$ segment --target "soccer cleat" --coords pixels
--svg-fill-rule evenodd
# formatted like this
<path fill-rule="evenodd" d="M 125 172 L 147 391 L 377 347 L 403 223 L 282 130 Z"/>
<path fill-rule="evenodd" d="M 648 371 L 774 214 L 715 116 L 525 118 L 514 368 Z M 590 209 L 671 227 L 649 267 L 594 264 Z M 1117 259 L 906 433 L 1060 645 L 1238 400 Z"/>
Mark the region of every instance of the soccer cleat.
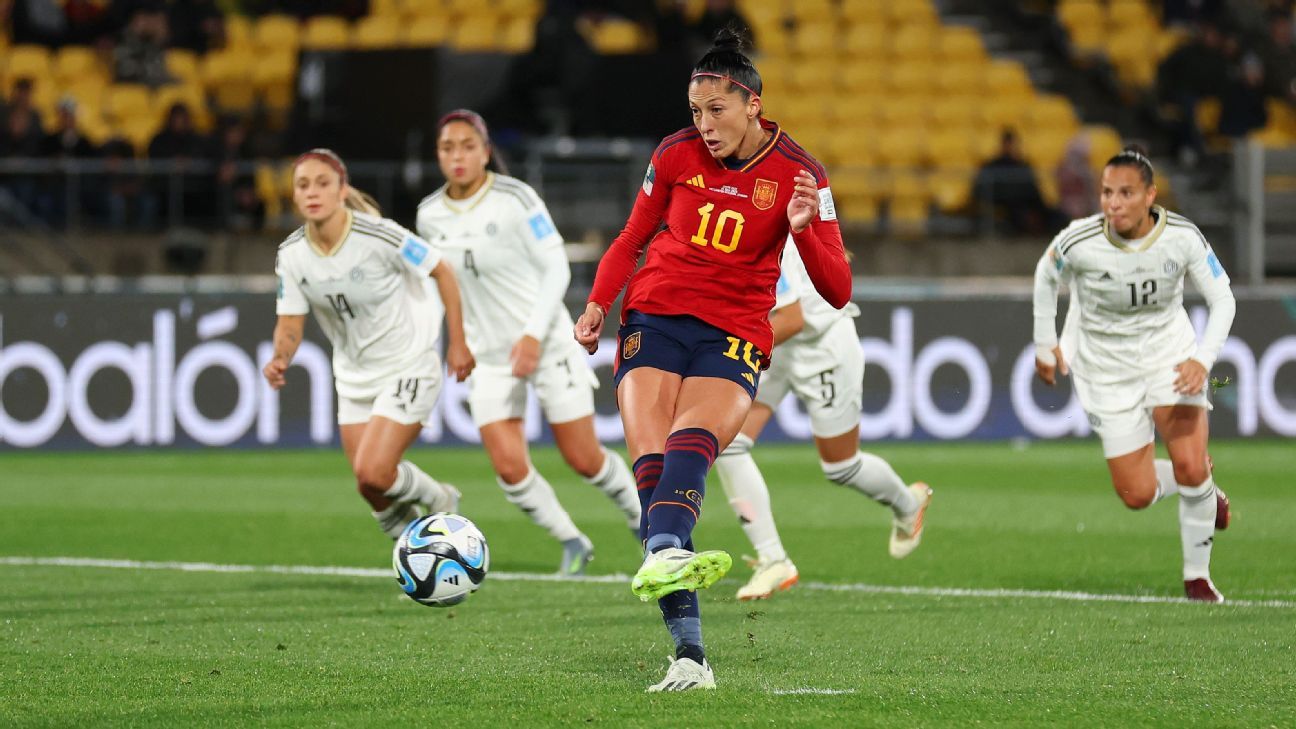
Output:
<path fill-rule="evenodd" d="M 743 601 L 769 598 L 773 593 L 788 589 L 798 582 L 799 576 L 796 566 L 787 558 L 781 560 L 765 561 L 752 561 L 754 572 L 748 583 L 737 591 L 737 598 Z"/>
<path fill-rule="evenodd" d="M 646 692 L 674 692 L 698 689 L 715 689 L 714 675 L 708 661 L 704 659 L 701 665 L 689 658 L 673 659 L 665 677 L 662 681 L 649 687 Z"/>
<path fill-rule="evenodd" d="M 448 483 L 440 482 L 442 489 L 430 500 L 422 504 L 428 513 L 444 512 L 457 514 L 459 509 L 461 493 L 456 487 Z"/>
<path fill-rule="evenodd" d="M 594 558 L 594 549 L 591 541 L 585 535 L 581 534 L 576 538 L 563 542 L 563 553 L 559 571 L 559 576 L 576 576 L 583 575 L 587 566 Z"/>
<path fill-rule="evenodd" d="M 1230 509 L 1230 502 L 1226 494 L 1216 486 L 1215 490 L 1217 511 L 1215 519 L 1215 530 L 1220 531 L 1227 529 L 1230 523 L 1231 518 Z"/>
<path fill-rule="evenodd" d="M 1209 578 L 1198 578 L 1184 581 L 1185 596 L 1190 600 L 1213 603 L 1221 603 L 1225 601 L 1223 596 L 1217 589 Z"/>
<path fill-rule="evenodd" d="M 732 558 L 725 552 L 717 550 L 694 552 L 678 548 L 668 548 L 648 555 L 632 580 L 632 592 L 645 602 L 682 590 L 695 590 L 707 588 L 724 576 L 732 565 Z"/>
<path fill-rule="evenodd" d="M 917 511 L 908 516 L 894 516 L 888 551 L 893 558 L 901 559 L 907 556 L 919 546 L 924 528 L 924 518 L 931 501 L 933 491 L 926 483 L 916 482 L 908 487 L 919 504 Z"/>

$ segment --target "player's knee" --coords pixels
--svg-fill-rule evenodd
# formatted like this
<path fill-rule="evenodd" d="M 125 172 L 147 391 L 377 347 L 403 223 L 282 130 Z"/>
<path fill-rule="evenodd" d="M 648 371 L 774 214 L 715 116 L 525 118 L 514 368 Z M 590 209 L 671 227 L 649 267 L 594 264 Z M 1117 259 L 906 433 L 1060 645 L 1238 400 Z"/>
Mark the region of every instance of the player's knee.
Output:
<path fill-rule="evenodd" d="M 1210 474 L 1205 458 L 1182 462 L 1178 461 L 1173 462 L 1174 475 L 1177 483 L 1186 486 L 1197 486 L 1206 481 Z"/>
<path fill-rule="evenodd" d="M 604 465 L 605 457 L 601 449 L 597 448 L 583 449 L 576 452 L 563 452 L 564 459 L 571 468 L 584 478 L 592 478 L 600 473 Z"/>
<path fill-rule="evenodd" d="M 369 497 L 384 494 L 395 481 L 395 468 L 384 464 L 360 462 L 356 465 L 355 474 L 357 489 L 362 496 Z"/>
<path fill-rule="evenodd" d="M 1150 489 L 1124 489 L 1118 490 L 1118 494 L 1125 506 L 1132 510 L 1141 510 L 1146 508 L 1152 504 L 1154 500 L 1156 491 L 1155 486 Z"/>
<path fill-rule="evenodd" d="M 497 476 L 504 482 L 511 485 L 520 483 L 526 479 L 530 471 L 530 467 L 525 459 L 509 459 L 494 463 Z"/>

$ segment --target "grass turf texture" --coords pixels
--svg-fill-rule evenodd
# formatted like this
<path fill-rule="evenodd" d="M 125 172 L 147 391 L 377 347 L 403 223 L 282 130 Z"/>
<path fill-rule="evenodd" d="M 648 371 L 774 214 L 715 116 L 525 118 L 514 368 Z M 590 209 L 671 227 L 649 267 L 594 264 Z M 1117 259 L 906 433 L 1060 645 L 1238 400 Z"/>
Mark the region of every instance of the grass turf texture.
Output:
<path fill-rule="evenodd" d="M 670 647 L 656 607 L 633 598 L 627 581 L 610 584 L 491 581 L 465 604 L 445 611 L 415 605 L 388 578 L 210 573 L 2 565 L 0 586 L 0 725 L 377 725 L 411 721 L 473 726 L 579 724 L 656 726 L 1031 725 L 1292 726 L 1296 721 L 1296 615 L 1294 607 L 1078 602 L 1031 598 L 874 594 L 798 587 L 767 602 L 738 603 L 732 595 L 749 573 L 742 565 L 703 596 L 704 630 L 719 686 L 716 692 L 648 696 L 642 690 L 662 677 Z M 1181 589 L 1176 503 L 1128 513 L 1111 491 L 1096 442 L 1029 446 L 904 444 L 875 447 L 904 477 L 928 479 L 936 491 L 923 546 L 902 563 L 886 557 L 889 512 L 822 479 L 810 447 L 759 447 L 755 453 L 771 484 L 782 535 L 806 582 L 1074 591 L 1179 597 Z M 388 566 L 391 551 L 351 486 L 338 451 L 1 454 L 0 556 L 62 556 L 250 564 Z M 1213 575 L 1227 598 L 1296 602 L 1296 494 L 1290 490 L 1291 443 L 1235 441 L 1212 445 L 1219 480 L 1234 500 L 1235 523 L 1217 539 Z M 412 459 L 464 489 L 463 511 L 486 532 L 496 572 L 551 572 L 561 550 L 503 499 L 480 450 L 420 449 Z M 552 450 L 537 450 L 534 459 L 598 549 L 591 573 L 633 573 L 638 551 L 612 504 L 566 469 Z M 743 553 L 748 546 L 714 482 L 696 538 L 700 546 Z M 777 693 L 809 689 L 850 692 L 836 695 Z"/>

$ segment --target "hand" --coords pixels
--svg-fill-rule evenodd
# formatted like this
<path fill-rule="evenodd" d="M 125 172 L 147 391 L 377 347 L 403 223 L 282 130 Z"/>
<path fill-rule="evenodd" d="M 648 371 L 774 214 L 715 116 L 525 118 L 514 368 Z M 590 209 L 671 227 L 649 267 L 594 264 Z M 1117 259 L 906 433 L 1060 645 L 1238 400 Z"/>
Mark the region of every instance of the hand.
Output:
<path fill-rule="evenodd" d="M 788 205 L 787 213 L 792 232 L 800 234 L 817 217 L 819 204 L 817 188 L 815 180 L 808 172 L 800 170 L 794 180 L 793 195 Z"/>
<path fill-rule="evenodd" d="M 580 344 L 591 354 L 597 351 L 601 332 L 605 319 L 605 312 L 597 303 L 589 302 L 585 311 L 575 323 L 574 334 L 576 341 Z"/>
<path fill-rule="evenodd" d="M 447 367 L 459 382 L 465 381 L 475 367 L 475 359 L 465 343 L 452 341 L 447 347 L 446 360 Z"/>
<path fill-rule="evenodd" d="M 524 335 L 515 343 L 510 353 L 509 360 L 512 364 L 512 373 L 514 377 L 526 377 L 530 375 L 536 370 L 541 351 L 541 342 L 531 335 Z"/>
<path fill-rule="evenodd" d="M 1036 359 L 1036 372 L 1041 381 L 1050 386 L 1055 386 L 1057 375 L 1065 376 L 1069 375 L 1069 368 L 1065 361 L 1060 346 L 1053 348 L 1054 364 L 1047 363 L 1038 357 Z"/>
<path fill-rule="evenodd" d="M 1198 395 L 1203 389 L 1208 373 L 1204 365 L 1193 359 L 1189 359 L 1174 367 L 1178 375 L 1174 384 L 1175 392 L 1184 395 Z"/>
<path fill-rule="evenodd" d="M 281 389 L 286 383 L 285 373 L 290 363 L 285 359 L 280 357 L 275 357 L 268 362 L 263 369 L 263 374 L 271 388 L 275 390 Z"/>

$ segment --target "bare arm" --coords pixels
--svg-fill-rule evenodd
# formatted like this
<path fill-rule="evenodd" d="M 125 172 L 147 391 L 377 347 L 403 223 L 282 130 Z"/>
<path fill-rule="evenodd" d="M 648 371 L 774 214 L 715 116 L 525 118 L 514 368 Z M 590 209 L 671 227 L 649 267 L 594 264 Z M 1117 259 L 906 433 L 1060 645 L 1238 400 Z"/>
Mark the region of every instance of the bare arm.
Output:
<path fill-rule="evenodd" d="M 773 342 L 775 347 L 798 334 L 804 329 L 805 321 L 802 306 L 798 300 L 790 304 L 772 311 L 769 318 L 773 329 Z"/>
<path fill-rule="evenodd" d="M 475 361 L 467 345 L 464 331 L 460 291 L 452 269 L 442 259 L 433 269 L 430 274 L 435 282 L 444 306 L 448 338 L 446 364 L 459 381 L 464 381 L 475 366 Z"/>
<path fill-rule="evenodd" d="M 276 390 L 282 388 L 286 382 L 285 373 L 302 341 L 305 324 L 305 315 L 279 315 L 277 320 L 273 336 L 274 354 L 262 371 L 271 388 Z"/>

